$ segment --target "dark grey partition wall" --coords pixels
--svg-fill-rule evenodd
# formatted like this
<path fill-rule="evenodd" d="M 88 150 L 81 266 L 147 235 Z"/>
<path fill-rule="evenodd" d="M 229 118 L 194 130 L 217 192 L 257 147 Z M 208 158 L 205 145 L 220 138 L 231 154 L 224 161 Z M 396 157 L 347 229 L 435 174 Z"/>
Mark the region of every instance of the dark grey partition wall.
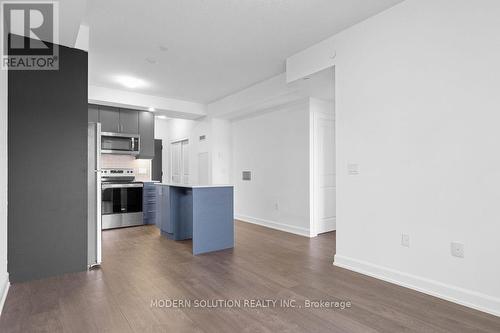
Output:
<path fill-rule="evenodd" d="M 88 111 L 87 80 L 87 52 L 65 47 L 59 47 L 60 70 L 55 71 L 9 71 L 8 124 L 8 269 L 11 281 L 17 282 L 86 269 L 87 243 L 87 171 L 87 115 Z"/>

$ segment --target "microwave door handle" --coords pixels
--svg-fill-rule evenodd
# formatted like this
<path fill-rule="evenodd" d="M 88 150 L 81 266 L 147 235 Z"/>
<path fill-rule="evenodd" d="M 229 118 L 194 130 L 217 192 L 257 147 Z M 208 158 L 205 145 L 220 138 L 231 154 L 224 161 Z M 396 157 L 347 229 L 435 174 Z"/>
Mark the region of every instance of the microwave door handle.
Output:
<path fill-rule="evenodd" d="M 131 145 L 132 151 L 135 151 L 135 141 L 133 137 L 131 139 Z"/>

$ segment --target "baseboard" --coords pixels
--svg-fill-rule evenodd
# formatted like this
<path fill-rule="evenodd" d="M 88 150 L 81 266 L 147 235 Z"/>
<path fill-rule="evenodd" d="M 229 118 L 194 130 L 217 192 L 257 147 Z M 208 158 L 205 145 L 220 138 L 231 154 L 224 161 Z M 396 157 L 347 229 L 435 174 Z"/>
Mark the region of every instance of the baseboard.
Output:
<path fill-rule="evenodd" d="M 331 232 L 336 230 L 336 217 L 332 217 L 323 223 L 327 224 L 326 231 L 322 231 L 321 233 L 315 232 L 312 235 L 311 233 L 311 237 L 315 237 L 322 233 Z"/>
<path fill-rule="evenodd" d="M 7 296 L 9 288 L 10 288 L 9 275 L 7 272 L 5 280 L 0 287 L 1 288 L 0 291 L 2 292 L 0 302 L 0 315 L 1 315 Z"/>
<path fill-rule="evenodd" d="M 440 282 L 410 274 L 366 262 L 336 254 L 333 265 L 350 270 L 382 280 L 401 286 L 406 287 L 436 297 L 471 308 L 497 316 L 500 316 L 500 299 L 494 297 L 470 290 L 448 285 Z"/>
<path fill-rule="evenodd" d="M 235 215 L 235 219 L 239 220 L 243 222 L 254 224 L 286 232 L 292 233 L 298 235 L 307 237 L 311 237 L 310 233 L 309 228 L 304 228 L 280 223 L 273 221 L 258 218 L 242 215 Z"/>

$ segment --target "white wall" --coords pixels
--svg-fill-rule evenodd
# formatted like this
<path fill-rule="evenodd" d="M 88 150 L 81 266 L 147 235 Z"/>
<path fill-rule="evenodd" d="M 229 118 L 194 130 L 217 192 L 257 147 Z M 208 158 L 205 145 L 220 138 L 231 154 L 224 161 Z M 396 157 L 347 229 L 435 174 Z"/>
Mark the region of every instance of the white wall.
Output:
<path fill-rule="evenodd" d="M 211 124 L 212 125 L 210 138 L 208 138 L 211 144 L 212 156 L 212 184 L 230 184 L 232 180 L 231 175 L 231 161 L 232 157 L 231 153 L 231 124 L 229 120 L 221 119 L 212 119 Z"/>
<path fill-rule="evenodd" d="M 7 256 L 7 179 L 8 175 L 7 170 L 7 133 L 8 123 L 7 118 L 8 114 L 7 103 L 7 88 L 8 84 L 7 77 L 8 72 L 4 70 L 0 70 L 0 314 L 3 306 L 4 297 L 8 287 Z"/>
<path fill-rule="evenodd" d="M 234 121 L 232 125 L 232 158 L 233 182 L 235 186 L 235 214 L 238 219 L 308 236 L 310 224 L 309 189 L 309 100 L 305 99 L 299 103 L 283 106 L 270 112 L 252 117 Z M 252 181 L 242 181 L 242 171 L 252 171 Z"/>
<path fill-rule="evenodd" d="M 500 3 L 496 0 L 408 0 L 323 42 L 316 50 L 336 50 L 337 98 L 337 247 L 336 264 L 404 285 L 463 304 L 500 315 L 500 267 L 498 263 L 500 226 L 498 209 L 500 194 L 500 156 L 499 152 L 500 95 L 498 91 L 500 72 Z M 450 241 L 465 243 L 465 258 L 461 259 L 450 256 Z M 348 163 L 359 164 L 360 175 L 350 177 L 345 169 Z M 401 233 L 410 234 L 410 248 L 405 248 L 400 245 Z M 306 73 L 307 69 L 294 67 L 294 73 Z M 303 59 L 294 64 L 298 67 L 309 64 Z"/>

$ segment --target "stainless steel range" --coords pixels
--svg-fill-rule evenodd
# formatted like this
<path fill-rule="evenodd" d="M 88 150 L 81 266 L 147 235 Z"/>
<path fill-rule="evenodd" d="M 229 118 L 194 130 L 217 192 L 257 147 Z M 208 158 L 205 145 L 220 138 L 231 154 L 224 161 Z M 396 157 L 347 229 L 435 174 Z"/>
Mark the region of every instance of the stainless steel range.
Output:
<path fill-rule="evenodd" d="M 103 169 L 101 171 L 102 204 L 101 202 L 102 220 L 102 230 L 107 229 L 125 227 L 139 225 L 143 225 L 143 182 L 135 182 L 135 174 L 133 169 L 119 168 Z"/>

